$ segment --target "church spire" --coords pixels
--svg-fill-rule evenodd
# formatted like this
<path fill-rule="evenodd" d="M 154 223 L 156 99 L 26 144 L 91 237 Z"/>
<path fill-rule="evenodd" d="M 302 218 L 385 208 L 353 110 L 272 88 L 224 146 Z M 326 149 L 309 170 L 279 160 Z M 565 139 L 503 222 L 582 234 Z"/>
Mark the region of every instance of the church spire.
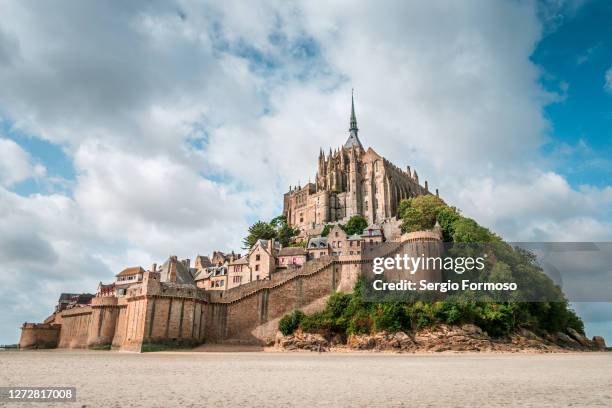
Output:
<path fill-rule="evenodd" d="M 358 131 L 356 118 L 354 106 L 354 89 L 352 89 L 351 98 L 351 109 L 350 126 L 349 130 L 350 132 L 354 131 L 356 135 Z"/>
<path fill-rule="evenodd" d="M 360 142 L 358 136 L 358 131 L 354 105 L 354 93 L 352 89 L 351 100 L 351 109 L 350 126 L 349 130 L 350 134 L 348 139 L 345 143 L 343 147 L 348 149 L 352 147 L 352 146 L 356 146 L 363 149 L 363 147 Z"/>

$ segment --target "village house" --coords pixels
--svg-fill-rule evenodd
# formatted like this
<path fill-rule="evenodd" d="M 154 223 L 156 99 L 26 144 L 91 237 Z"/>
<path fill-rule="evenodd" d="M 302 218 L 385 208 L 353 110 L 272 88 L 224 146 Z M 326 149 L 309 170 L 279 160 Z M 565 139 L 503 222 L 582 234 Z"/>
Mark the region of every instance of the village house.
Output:
<path fill-rule="evenodd" d="M 309 239 L 306 249 L 308 254 L 308 259 L 314 259 L 330 255 L 330 252 L 327 237 L 320 236 L 316 236 Z"/>
<path fill-rule="evenodd" d="M 282 247 L 278 253 L 278 268 L 296 268 L 302 266 L 306 262 L 307 258 L 307 252 L 304 248 L 298 247 Z"/>
<path fill-rule="evenodd" d="M 145 271 L 142 267 L 138 266 L 126 268 L 117 274 L 114 282 L 117 296 L 123 296 L 131 285 L 136 284 L 142 282 L 143 275 Z"/>
<path fill-rule="evenodd" d="M 360 235 L 348 235 L 339 225 L 335 225 L 329 232 L 328 237 L 328 243 L 332 256 L 353 255 L 357 255 L 361 254 L 361 243 L 362 239 Z"/>
<path fill-rule="evenodd" d="M 66 293 L 62 293 L 59 298 L 55 310 L 56 313 L 60 311 L 77 307 L 87 306 L 91 303 L 91 299 L 95 296 L 93 294 L 85 293 L 80 294 Z"/>
<path fill-rule="evenodd" d="M 247 254 L 245 256 L 238 258 L 229 263 L 228 268 L 228 284 L 227 288 L 230 289 L 251 281 L 252 279 L 252 275 L 251 270 L 249 266 L 249 258 Z"/>

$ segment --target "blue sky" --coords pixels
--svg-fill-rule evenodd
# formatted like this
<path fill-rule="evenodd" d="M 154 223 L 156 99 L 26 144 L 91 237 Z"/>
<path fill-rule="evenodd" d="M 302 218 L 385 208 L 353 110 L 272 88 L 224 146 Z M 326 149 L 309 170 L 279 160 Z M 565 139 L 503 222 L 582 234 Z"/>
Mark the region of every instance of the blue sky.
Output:
<path fill-rule="evenodd" d="M 611 158 L 612 84 L 612 4 L 604 1 L 503 1 L 358 3 L 340 0 L 319 8 L 310 2 L 258 1 L 249 7 L 238 1 L 192 3 L 186 0 L 115 3 L 4 1 L 0 5 L 0 49 L 0 277 L 0 307 L 10 312 L 0 315 L 0 343 L 16 341 L 20 322 L 44 319 L 61 292 L 91 291 L 126 266 L 158 264 L 171 254 L 190 258 L 217 250 L 240 250 L 243 233 L 252 221 L 278 216 L 286 189 L 314 177 L 319 149 L 338 148 L 347 138 L 351 88 L 355 88 L 356 106 L 361 141 L 401 167 L 409 165 L 450 203 L 511 241 L 612 241 L 612 169 Z M 612 339 L 612 307 L 581 306 L 591 334 L 603 334 Z"/>
<path fill-rule="evenodd" d="M 566 17 L 562 23 L 540 41 L 532 57 L 533 61 L 543 68 L 542 84 L 564 96 L 561 101 L 547 106 L 545 111 L 552 125 L 550 144 L 543 147 L 546 153 L 557 153 L 561 145 L 565 144 L 577 150 L 574 155 L 557 167 L 558 171 L 565 175 L 572 185 L 591 184 L 601 186 L 609 185 L 612 178 L 611 148 L 612 132 L 612 90 L 606 88 L 605 72 L 610 68 L 612 57 L 612 26 L 609 21 L 612 14 L 612 3 L 603 1 L 592 1 L 585 4 L 570 17 Z"/>

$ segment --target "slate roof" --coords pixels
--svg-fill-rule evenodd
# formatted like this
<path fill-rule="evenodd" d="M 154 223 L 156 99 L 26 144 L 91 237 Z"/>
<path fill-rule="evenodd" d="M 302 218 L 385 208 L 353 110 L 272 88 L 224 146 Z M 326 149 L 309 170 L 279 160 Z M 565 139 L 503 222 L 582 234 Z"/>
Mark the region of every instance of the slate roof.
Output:
<path fill-rule="evenodd" d="M 170 274 L 170 266 L 172 262 L 176 265 L 176 284 L 194 284 L 194 279 L 189 268 L 181 262 L 176 260 L 176 258 L 173 262 L 170 256 L 164 263 L 161 268 L 160 273 L 160 282 L 168 282 Z"/>
<path fill-rule="evenodd" d="M 362 236 L 368 236 L 366 237 L 375 236 L 382 236 L 382 232 L 381 227 L 376 224 L 373 224 L 364 229 Z"/>
<path fill-rule="evenodd" d="M 312 237 L 308 242 L 307 248 L 310 249 L 326 248 L 328 240 L 327 237 Z"/>

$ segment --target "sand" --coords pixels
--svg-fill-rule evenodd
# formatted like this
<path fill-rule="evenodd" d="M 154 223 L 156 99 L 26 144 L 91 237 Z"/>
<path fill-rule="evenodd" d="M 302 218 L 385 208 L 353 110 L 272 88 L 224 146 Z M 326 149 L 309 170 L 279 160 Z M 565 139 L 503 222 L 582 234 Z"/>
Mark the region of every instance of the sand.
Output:
<path fill-rule="evenodd" d="M 475 406 L 612 406 L 612 353 L 526 354 L 446 354 L 424 355 L 373 353 L 307 353 L 171 352 L 139 354 L 101 351 L 0 351 L 0 386 L 76 386 L 78 403 L 54 403 L 58 407 L 180 407 L 323 406 Z M 5 406 L 20 407 L 29 405 L 12 403 Z M 33 403 L 33 407 L 48 406 L 41 403 Z"/>

